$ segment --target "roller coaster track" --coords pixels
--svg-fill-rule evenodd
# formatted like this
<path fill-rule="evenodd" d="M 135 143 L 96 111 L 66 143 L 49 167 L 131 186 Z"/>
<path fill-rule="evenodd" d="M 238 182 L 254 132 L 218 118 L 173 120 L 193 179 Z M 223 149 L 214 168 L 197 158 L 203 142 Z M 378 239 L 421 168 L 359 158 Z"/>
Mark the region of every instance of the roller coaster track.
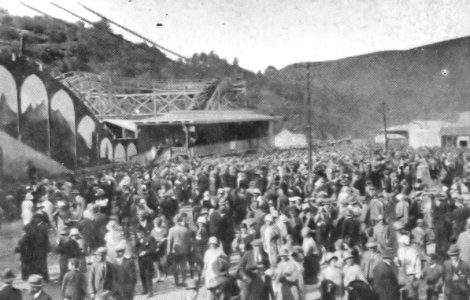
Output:
<path fill-rule="evenodd" d="M 54 76 L 74 93 L 95 113 L 98 118 L 133 118 L 153 116 L 176 110 L 215 110 L 235 108 L 244 106 L 243 96 L 246 91 L 246 81 L 236 81 L 230 78 L 218 79 L 157 81 L 143 84 L 134 80 L 124 79 L 113 80 L 107 77 L 85 72 L 67 72 Z"/>

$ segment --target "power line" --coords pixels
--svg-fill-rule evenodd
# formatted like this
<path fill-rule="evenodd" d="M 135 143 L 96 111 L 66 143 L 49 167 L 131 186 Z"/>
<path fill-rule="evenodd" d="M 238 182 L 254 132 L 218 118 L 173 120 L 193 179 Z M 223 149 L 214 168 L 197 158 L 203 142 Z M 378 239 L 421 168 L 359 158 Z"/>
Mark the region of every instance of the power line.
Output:
<path fill-rule="evenodd" d="M 157 43 L 126 27 L 114 21 L 84 5 L 79 2 L 78 3 L 78 4 L 87 10 L 100 17 L 106 20 L 124 30 L 136 36 L 153 45 L 161 50 L 162 50 L 176 56 L 185 60 L 190 60 L 190 59 L 167 48 Z"/>

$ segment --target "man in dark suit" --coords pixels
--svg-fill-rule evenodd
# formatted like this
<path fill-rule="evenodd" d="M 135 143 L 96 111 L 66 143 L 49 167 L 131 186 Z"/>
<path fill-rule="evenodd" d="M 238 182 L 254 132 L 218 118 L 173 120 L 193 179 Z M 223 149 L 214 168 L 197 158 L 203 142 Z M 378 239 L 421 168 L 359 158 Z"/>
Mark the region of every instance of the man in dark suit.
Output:
<path fill-rule="evenodd" d="M 22 294 L 20 290 L 12 286 L 12 284 L 16 277 L 12 270 L 8 268 L 3 271 L 2 276 L 2 281 L 4 285 L 2 289 L 0 291 L 0 300 L 22 300 Z"/>
<path fill-rule="evenodd" d="M 153 236 L 149 232 L 141 230 L 142 231 L 137 231 L 136 247 L 136 251 L 138 258 L 138 263 L 142 285 L 143 290 L 143 294 L 148 293 L 149 298 L 153 296 L 153 285 L 152 281 L 155 271 L 152 256 L 156 250 L 156 242 Z"/>
<path fill-rule="evenodd" d="M 374 291 L 378 294 L 380 300 L 393 300 L 400 299 L 400 290 L 397 275 L 398 271 L 395 266 L 393 260 L 394 255 L 393 251 L 388 251 L 388 250 L 381 253 L 382 259 L 378 261 L 373 271 L 373 287 Z"/>
<path fill-rule="evenodd" d="M 268 255 L 264 252 L 262 247 L 263 243 L 261 239 L 256 239 L 251 242 L 251 245 L 247 245 L 247 250 L 243 255 L 238 266 L 237 275 L 240 280 L 240 294 L 241 300 L 255 299 L 260 300 L 268 300 L 271 294 L 271 290 L 262 277 L 263 271 L 269 267 L 269 260 Z"/>
<path fill-rule="evenodd" d="M 106 248 L 100 246 L 95 253 L 96 262 L 90 267 L 88 279 L 88 283 L 89 295 L 91 299 L 94 299 L 98 292 L 106 291 L 110 291 L 112 287 L 113 279 L 113 271 L 112 264 L 106 261 L 106 257 L 107 253 Z"/>
<path fill-rule="evenodd" d="M 116 263 L 114 264 L 115 274 L 113 278 L 113 291 L 115 295 L 117 300 L 132 300 L 134 296 L 135 288 L 137 280 L 137 272 L 135 262 L 133 258 L 124 256 L 126 248 L 125 241 L 124 241 L 118 245 L 115 250 L 116 252 Z"/>
<path fill-rule="evenodd" d="M 177 215 L 176 223 L 174 227 L 170 228 L 168 235 L 167 246 L 167 252 L 173 262 L 174 266 L 174 275 L 175 285 L 180 285 L 178 276 L 181 272 L 182 280 L 182 284 L 184 284 L 186 277 L 186 267 L 188 259 L 190 244 L 190 233 L 189 229 L 185 225 L 185 218 L 181 215 Z"/>
<path fill-rule="evenodd" d="M 42 289 L 43 283 L 43 279 L 41 275 L 34 274 L 29 276 L 28 281 L 30 285 L 30 291 L 33 296 L 32 295 L 32 300 L 52 300 L 52 298 Z"/>
<path fill-rule="evenodd" d="M 80 271 L 80 260 L 77 258 L 71 258 L 69 261 L 70 269 L 63 278 L 61 286 L 61 293 L 64 300 L 84 300 L 86 297 L 86 279 L 85 274 Z"/>
<path fill-rule="evenodd" d="M 444 291 L 445 299 L 454 300 L 468 300 L 468 296 L 470 293 L 470 268 L 468 264 L 459 258 L 460 250 L 456 244 L 450 246 L 447 253 L 451 259 L 445 261 L 444 266 L 444 284 L 445 288 Z"/>

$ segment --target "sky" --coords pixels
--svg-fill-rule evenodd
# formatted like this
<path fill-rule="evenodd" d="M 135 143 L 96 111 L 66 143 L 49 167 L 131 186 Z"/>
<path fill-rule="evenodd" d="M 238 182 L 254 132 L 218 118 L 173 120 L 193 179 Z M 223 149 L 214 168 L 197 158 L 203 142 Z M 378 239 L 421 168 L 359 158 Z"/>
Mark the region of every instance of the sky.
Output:
<path fill-rule="evenodd" d="M 470 35 L 470 1 L 466 0 L 236 0 L 80 0 L 83 4 L 105 15 L 109 18 L 180 54 L 190 57 L 194 53 L 208 52 L 213 51 L 230 62 L 237 56 L 240 66 L 256 72 L 264 71 L 269 65 L 279 69 L 295 62 L 331 60 L 384 50 L 402 50 L 454 38 Z M 78 19 L 42 0 L 24 0 L 22 1 L 55 17 L 74 22 Z M 92 21 L 96 21 L 100 19 L 77 4 L 74 0 L 55 0 L 56 3 Z M 8 0 L 0 5 L 14 15 L 36 15 L 37 13 L 23 6 L 16 0 Z M 117 28 L 113 27 L 116 33 L 123 34 L 127 39 L 137 42 L 142 41 Z"/>

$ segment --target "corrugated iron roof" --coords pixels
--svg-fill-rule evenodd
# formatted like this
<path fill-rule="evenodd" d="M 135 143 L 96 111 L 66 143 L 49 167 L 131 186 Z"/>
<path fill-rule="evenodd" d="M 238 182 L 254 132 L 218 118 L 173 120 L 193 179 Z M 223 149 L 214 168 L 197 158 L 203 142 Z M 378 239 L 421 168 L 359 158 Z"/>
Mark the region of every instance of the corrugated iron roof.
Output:
<path fill-rule="evenodd" d="M 266 121 L 280 119 L 280 117 L 266 115 L 257 113 L 253 111 L 243 110 L 234 110 L 232 111 L 176 111 L 163 114 L 159 116 L 135 120 L 135 124 L 140 125 L 148 125 L 169 124 L 173 123 L 200 124 L 232 123 L 242 122 Z"/>
<path fill-rule="evenodd" d="M 470 135 L 470 126 L 452 126 L 450 127 L 443 127 L 440 132 L 442 136 L 443 135 Z"/>

